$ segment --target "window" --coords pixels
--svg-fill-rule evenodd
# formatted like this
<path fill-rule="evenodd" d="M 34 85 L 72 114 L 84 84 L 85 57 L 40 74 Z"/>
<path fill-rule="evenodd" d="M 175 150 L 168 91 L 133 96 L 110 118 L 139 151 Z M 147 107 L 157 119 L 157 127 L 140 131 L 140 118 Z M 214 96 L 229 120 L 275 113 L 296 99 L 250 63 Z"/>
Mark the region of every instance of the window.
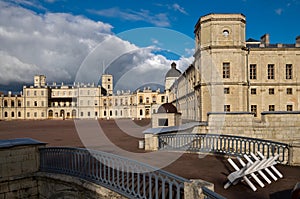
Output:
<path fill-rule="evenodd" d="M 82 118 L 84 115 L 84 113 L 82 112 L 80 114 Z"/>
<path fill-rule="evenodd" d="M 223 35 L 224 37 L 228 37 L 229 35 L 229 31 L 227 30 L 223 30 Z"/>
<path fill-rule="evenodd" d="M 275 111 L 275 105 L 269 105 L 269 111 Z"/>
<path fill-rule="evenodd" d="M 254 113 L 254 117 L 257 117 L 257 105 L 251 105 L 251 113 Z"/>
<path fill-rule="evenodd" d="M 96 118 L 98 116 L 98 112 L 96 110 L 95 114 Z"/>
<path fill-rule="evenodd" d="M 162 104 L 165 100 L 165 96 L 161 96 L 161 102 Z"/>
<path fill-rule="evenodd" d="M 257 93 L 257 89 L 255 88 L 251 88 L 251 95 L 256 95 Z"/>
<path fill-rule="evenodd" d="M 122 109 L 120 112 L 120 116 L 124 115 L 123 114 Z"/>
<path fill-rule="evenodd" d="M 269 88 L 269 95 L 274 95 L 275 91 L 274 88 Z"/>
<path fill-rule="evenodd" d="M 161 126 L 168 126 L 168 119 L 166 118 L 162 119 L 158 119 L 158 125 Z"/>
<path fill-rule="evenodd" d="M 110 85 L 108 85 L 108 89 L 110 89 Z"/>
<path fill-rule="evenodd" d="M 11 103 L 11 107 L 14 107 L 15 105 L 15 103 L 12 99 Z"/>
<path fill-rule="evenodd" d="M 41 117 L 44 117 L 44 112 L 42 112 L 41 115 Z"/>
<path fill-rule="evenodd" d="M 27 101 L 27 106 L 30 106 L 30 101 Z"/>
<path fill-rule="evenodd" d="M 150 114 L 150 110 L 148 109 L 146 109 L 145 114 L 148 115 Z"/>
<path fill-rule="evenodd" d="M 34 101 L 34 106 L 38 106 L 38 105 L 37 101 Z"/>
<path fill-rule="evenodd" d="M 149 97 L 146 97 L 146 102 L 147 104 L 151 101 L 149 101 Z"/>
<path fill-rule="evenodd" d="M 107 104 L 107 102 L 105 98 L 103 101 L 103 105 L 106 106 Z"/>
<path fill-rule="evenodd" d="M 8 113 L 6 111 L 4 114 L 4 117 L 8 117 Z"/>
<path fill-rule="evenodd" d="M 139 96 L 139 103 L 143 103 L 143 97 L 141 96 Z"/>
<path fill-rule="evenodd" d="M 268 79 L 274 79 L 275 77 L 274 64 L 268 64 Z"/>
<path fill-rule="evenodd" d="M 4 100 L 4 107 L 7 107 L 8 105 L 8 104 L 7 100 Z"/>
<path fill-rule="evenodd" d="M 44 107 L 44 101 L 42 101 L 41 104 L 42 107 Z"/>
<path fill-rule="evenodd" d="M 115 106 L 118 106 L 118 101 L 119 100 L 115 99 Z"/>
<path fill-rule="evenodd" d="M 293 94 L 293 92 L 292 88 L 287 88 L 286 90 L 286 94 L 291 95 Z"/>
<path fill-rule="evenodd" d="M 37 91 L 34 91 L 34 96 L 38 95 L 37 94 Z"/>
<path fill-rule="evenodd" d="M 144 115 L 143 114 L 143 110 L 141 108 L 140 110 L 140 116 Z"/>
<path fill-rule="evenodd" d="M 119 115 L 118 114 L 117 110 L 115 110 L 115 116 Z"/>
<path fill-rule="evenodd" d="M 286 79 L 292 79 L 292 64 L 286 64 Z"/>
<path fill-rule="evenodd" d="M 224 112 L 230 112 L 230 105 L 224 105 Z"/>
<path fill-rule="evenodd" d="M 106 111 L 104 111 L 104 116 L 106 116 Z"/>
<path fill-rule="evenodd" d="M 29 119 L 30 116 L 30 112 L 27 112 L 27 116 Z"/>
<path fill-rule="evenodd" d="M 30 96 L 30 91 L 27 91 L 27 96 Z"/>
<path fill-rule="evenodd" d="M 18 107 L 21 107 L 21 100 L 18 100 Z"/>
<path fill-rule="evenodd" d="M 110 116 L 112 116 L 112 111 L 110 111 Z"/>
<path fill-rule="evenodd" d="M 18 117 L 21 117 L 21 112 L 19 111 L 18 113 Z"/>
<path fill-rule="evenodd" d="M 37 112 L 34 112 L 34 117 L 37 117 Z"/>
<path fill-rule="evenodd" d="M 90 112 L 87 113 L 88 117 L 90 117 Z"/>
<path fill-rule="evenodd" d="M 256 79 L 257 77 L 257 73 L 256 64 L 250 64 L 250 79 Z"/>
<path fill-rule="evenodd" d="M 223 63 L 223 78 L 230 78 L 230 63 L 226 62 L 227 63 Z"/>
<path fill-rule="evenodd" d="M 155 103 L 156 103 L 156 96 L 153 96 L 152 98 L 152 102 Z"/>
<path fill-rule="evenodd" d="M 41 96 L 44 96 L 44 91 L 41 91 Z"/>
<path fill-rule="evenodd" d="M 11 112 L 11 117 L 13 118 L 15 116 L 14 112 Z"/>
<path fill-rule="evenodd" d="M 224 94 L 230 94 L 230 89 L 228 88 L 224 88 Z"/>
<path fill-rule="evenodd" d="M 293 111 L 293 105 L 287 105 L 287 111 Z"/>

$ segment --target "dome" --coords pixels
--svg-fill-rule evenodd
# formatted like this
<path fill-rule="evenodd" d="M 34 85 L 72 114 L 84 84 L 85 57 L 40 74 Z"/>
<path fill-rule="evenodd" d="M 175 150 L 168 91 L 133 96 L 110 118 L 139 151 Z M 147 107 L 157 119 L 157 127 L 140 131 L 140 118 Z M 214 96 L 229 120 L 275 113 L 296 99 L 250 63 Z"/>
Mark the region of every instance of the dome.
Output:
<path fill-rule="evenodd" d="M 176 65 L 174 62 L 171 64 L 171 68 L 167 73 L 165 77 L 167 78 L 168 77 L 178 77 L 182 74 L 181 73 L 177 68 L 176 70 Z"/>
<path fill-rule="evenodd" d="M 173 104 L 169 103 L 164 103 L 166 104 L 162 104 L 158 109 L 157 113 L 178 113 L 177 110 L 177 109 Z"/>

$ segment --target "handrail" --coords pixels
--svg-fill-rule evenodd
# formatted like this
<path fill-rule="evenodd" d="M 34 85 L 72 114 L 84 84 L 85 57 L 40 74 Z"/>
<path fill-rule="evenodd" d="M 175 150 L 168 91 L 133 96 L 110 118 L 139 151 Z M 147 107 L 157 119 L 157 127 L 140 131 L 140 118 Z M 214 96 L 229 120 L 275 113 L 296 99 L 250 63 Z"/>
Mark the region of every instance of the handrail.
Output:
<path fill-rule="evenodd" d="M 278 163 L 285 164 L 289 163 L 289 145 L 284 143 L 260 139 L 247 137 L 220 134 L 203 134 L 181 133 L 170 133 L 168 134 L 164 134 L 158 135 L 159 145 L 160 150 L 170 150 L 183 151 L 200 152 L 222 154 L 237 156 L 241 156 L 245 154 L 256 153 L 256 151 L 259 151 L 267 158 L 276 154 L 279 154 Z"/>
<path fill-rule="evenodd" d="M 145 164 L 129 159 L 112 154 L 93 150 L 78 148 L 56 147 L 45 148 L 40 148 L 40 171 L 46 172 L 63 174 L 81 178 L 100 185 L 116 192 L 124 196 L 131 198 L 175 198 L 179 199 L 184 197 L 184 182 L 189 182 L 189 180 Z"/>

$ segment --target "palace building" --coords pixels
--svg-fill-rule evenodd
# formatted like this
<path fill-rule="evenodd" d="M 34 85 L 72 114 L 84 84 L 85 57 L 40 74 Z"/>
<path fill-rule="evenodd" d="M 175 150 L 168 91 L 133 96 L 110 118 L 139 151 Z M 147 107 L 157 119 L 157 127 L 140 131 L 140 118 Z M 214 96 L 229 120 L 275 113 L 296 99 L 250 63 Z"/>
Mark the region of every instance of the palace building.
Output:
<path fill-rule="evenodd" d="M 195 46 L 194 63 L 184 71 L 171 88 L 170 91 L 170 98 L 172 103 L 176 104 L 178 111 L 182 113 L 182 119 L 193 119 L 199 121 L 207 121 L 207 115 L 211 112 L 252 112 L 256 118 L 260 118 L 262 112 L 295 111 L 300 111 L 300 36 L 297 37 L 294 44 L 274 44 L 270 43 L 270 37 L 267 33 L 258 40 L 250 39 L 246 40 L 245 30 L 246 28 L 246 19 L 244 15 L 240 14 L 209 14 L 200 18 L 195 26 Z"/>
<path fill-rule="evenodd" d="M 135 92 L 125 91 L 118 91 L 117 93 L 113 93 L 113 76 L 105 73 L 102 77 L 102 85 L 73 83 L 73 85 L 58 85 L 54 83 L 51 85 L 46 84 L 46 77 L 43 75 L 38 75 L 34 76 L 34 82 L 33 86 L 24 86 L 20 95 L 14 95 L 10 92 L 6 95 L 2 94 L 0 98 L 0 119 L 6 120 L 23 119 L 92 119 L 103 118 L 107 119 L 126 118 L 151 118 L 152 113 L 155 113 L 161 104 L 165 103 L 167 99 L 165 93 L 161 93 L 159 89 L 154 91 L 149 88 L 145 88 L 142 90 L 136 90 Z"/>
<path fill-rule="evenodd" d="M 165 93 L 158 90 L 154 91 L 148 88 L 133 92 L 127 91 L 113 92 L 113 76 L 109 74 L 102 75 L 102 85 L 89 84 L 57 85 L 46 85 L 46 77 L 42 75 L 35 76 L 33 86 L 24 87 L 20 95 L 12 95 L 9 91 L 7 95 L 2 94 L 0 98 L 0 119 L 8 120 L 13 119 L 29 119 L 108 118 L 150 118 L 158 109 L 160 105 L 168 102 L 174 104 L 184 120 L 207 121 L 208 113 L 228 112 L 235 113 L 252 113 L 257 119 L 261 119 L 261 113 L 268 112 L 300 111 L 300 36 L 297 37 L 294 44 L 271 44 L 269 34 L 264 34 L 259 41 L 251 38 L 246 40 L 246 17 L 241 14 L 209 14 L 200 18 L 194 27 L 195 39 L 195 48 L 194 61 L 183 73 L 176 68 L 176 64 L 172 63 L 171 68 L 165 76 Z"/>

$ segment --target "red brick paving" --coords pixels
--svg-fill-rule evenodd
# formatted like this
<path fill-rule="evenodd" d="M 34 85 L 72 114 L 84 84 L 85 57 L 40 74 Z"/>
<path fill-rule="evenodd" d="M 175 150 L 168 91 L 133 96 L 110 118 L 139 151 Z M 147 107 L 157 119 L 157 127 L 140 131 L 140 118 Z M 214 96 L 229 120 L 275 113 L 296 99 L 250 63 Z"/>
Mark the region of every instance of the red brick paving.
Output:
<path fill-rule="evenodd" d="M 233 171 L 231 167 L 223 156 L 218 156 L 208 155 L 203 158 L 199 158 L 198 154 L 184 154 L 178 159 L 163 169 L 170 172 L 189 179 L 202 179 L 214 183 L 216 192 L 228 198 L 236 199 L 259 198 L 283 199 L 291 197 L 291 191 L 296 183 L 300 181 L 300 167 L 292 167 L 281 165 L 276 166 L 280 172 L 284 174 L 284 178 L 270 184 L 266 184 L 265 188 L 261 188 L 257 185 L 258 190 L 254 192 L 247 186 L 243 183 L 233 186 L 226 190 L 223 189 L 223 185 L 226 181 L 226 176 L 232 171 Z M 43 142 L 47 142 L 49 146 L 59 146 L 84 147 L 77 133 L 73 120 L 38 120 L 36 121 L 0 121 L 0 139 L 8 139 L 29 137 Z M 124 133 L 113 120 L 108 121 L 104 120 L 98 120 L 101 127 L 112 142 L 119 147 L 127 151 L 138 153 L 144 153 L 146 152 L 138 148 L 138 141 L 141 140 L 143 130 L 149 127 L 150 123 L 150 120 L 134 121 L 136 126 L 132 125 L 128 130 L 133 133 L 134 137 Z M 123 120 L 122 124 L 130 121 Z M 172 155 L 171 151 L 169 154 Z"/>

